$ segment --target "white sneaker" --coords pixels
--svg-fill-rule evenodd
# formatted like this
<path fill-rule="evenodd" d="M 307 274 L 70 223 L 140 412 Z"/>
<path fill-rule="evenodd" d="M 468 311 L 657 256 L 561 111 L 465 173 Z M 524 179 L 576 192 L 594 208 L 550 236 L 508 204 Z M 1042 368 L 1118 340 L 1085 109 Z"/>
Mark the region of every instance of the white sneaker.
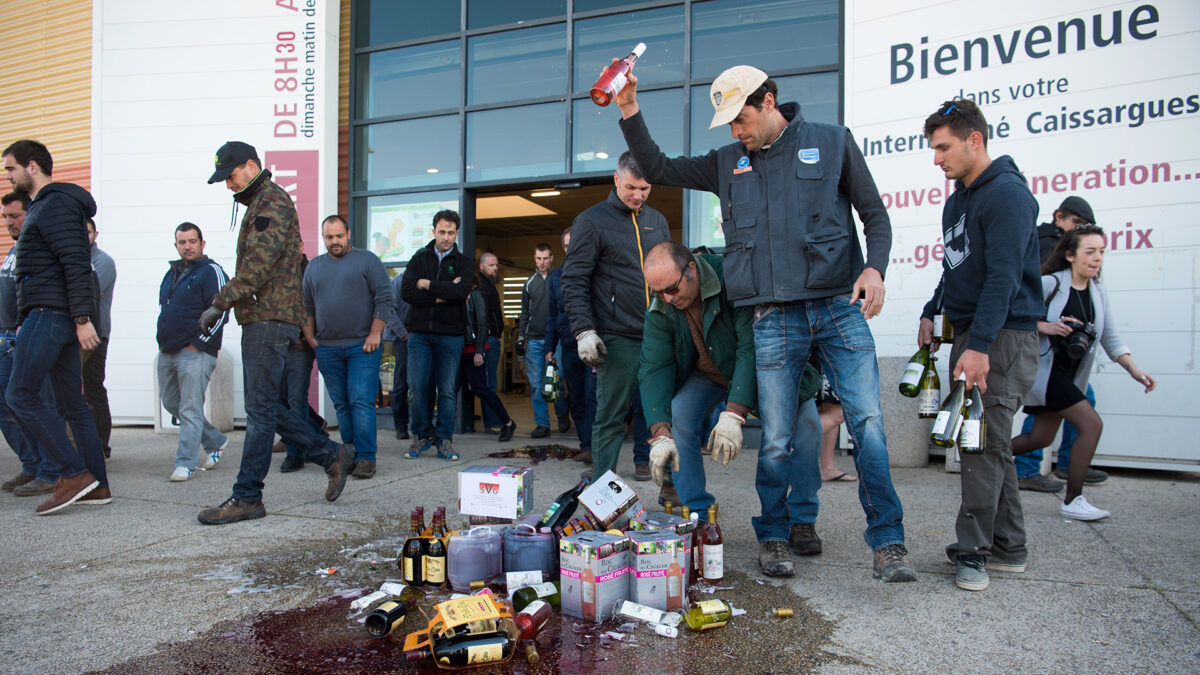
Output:
<path fill-rule="evenodd" d="M 1068 504 L 1062 504 L 1060 507 L 1060 515 L 1065 518 L 1084 521 L 1091 521 L 1098 520 L 1109 517 L 1111 515 L 1109 511 L 1099 509 L 1090 505 L 1082 495 L 1078 496 Z"/>
<path fill-rule="evenodd" d="M 186 481 L 193 477 L 196 470 L 194 469 L 183 467 L 176 467 L 168 480 L 174 482 L 181 482 Z"/>
<path fill-rule="evenodd" d="M 228 438 L 225 443 L 219 448 L 212 450 L 206 450 L 204 454 L 204 461 L 197 467 L 202 470 L 209 470 L 215 468 L 220 461 L 222 453 L 228 444 Z"/>

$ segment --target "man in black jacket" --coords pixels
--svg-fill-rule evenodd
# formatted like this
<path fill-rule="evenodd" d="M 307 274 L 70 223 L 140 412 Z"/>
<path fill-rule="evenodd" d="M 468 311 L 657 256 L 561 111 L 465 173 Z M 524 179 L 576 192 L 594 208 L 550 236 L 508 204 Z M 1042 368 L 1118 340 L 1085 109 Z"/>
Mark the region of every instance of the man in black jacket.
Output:
<path fill-rule="evenodd" d="M 40 516 L 54 513 L 82 499 L 91 504 L 108 504 L 111 500 L 103 455 L 96 427 L 83 396 L 79 349 L 94 349 L 100 342 L 89 316 L 95 311 L 86 220 L 96 214 L 96 204 L 88 192 L 75 184 L 51 182 L 52 158 L 46 147 L 37 141 L 23 140 L 15 142 L 3 151 L 4 166 L 14 190 L 32 196 L 21 234 L 21 254 L 17 261 L 19 329 L 13 372 L 5 395 L 10 407 L 49 457 L 63 469 L 50 497 L 35 509 Z M 76 441 L 74 446 L 56 415 L 40 396 L 40 389 L 48 374 Z"/>
<path fill-rule="evenodd" d="M 651 188 L 631 154 L 627 152 L 620 156 L 614 178 L 615 186 L 607 199 L 578 215 L 572 226 L 572 244 L 564 264 L 562 283 L 566 312 L 578 344 L 578 354 L 585 364 L 597 368 L 595 417 L 592 429 L 592 447 L 595 477 L 615 468 L 624 436 L 623 418 L 636 389 L 644 320 L 650 297 L 642 272 L 644 254 L 654 245 L 670 238 L 667 221 L 661 213 L 645 204 Z"/>
<path fill-rule="evenodd" d="M 401 283 L 401 297 L 412 306 L 405 326 L 409 332 L 409 393 L 411 401 L 410 421 L 415 438 L 404 458 L 415 459 L 429 447 L 436 447 L 438 457 L 449 460 L 458 460 L 452 444 L 460 359 L 467 327 L 465 302 L 472 286 L 473 261 L 458 250 L 456 243 L 460 225 L 459 215 L 450 209 L 437 212 L 433 219 L 433 241 L 415 253 L 406 268 Z M 436 394 L 437 419 L 434 428 L 430 428 L 433 398 Z"/>

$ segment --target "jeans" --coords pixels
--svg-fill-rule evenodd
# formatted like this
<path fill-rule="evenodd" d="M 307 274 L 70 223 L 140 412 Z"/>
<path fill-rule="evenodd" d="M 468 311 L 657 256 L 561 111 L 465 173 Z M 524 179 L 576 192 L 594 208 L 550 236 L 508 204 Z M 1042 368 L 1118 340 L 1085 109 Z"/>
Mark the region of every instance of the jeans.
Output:
<path fill-rule="evenodd" d="M 701 446 L 705 443 L 712 428 L 711 411 L 726 398 L 729 391 L 698 371 L 693 371 L 684 384 L 674 395 L 671 401 L 671 430 L 679 456 L 679 472 L 673 472 L 673 482 L 682 504 L 687 506 L 692 512 L 703 514 L 701 519 L 706 521 L 706 510 L 715 499 L 706 489 L 706 481 Z"/>
<path fill-rule="evenodd" d="M 574 424 L 581 449 L 586 450 L 592 448 L 592 427 L 596 409 L 595 376 L 591 368 L 580 360 L 576 349 L 564 347 L 561 351 L 562 355 L 562 371 L 567 387 L 567 395 L 568 407 Z"/>
<path fill-rule="evenodd" d="M 393 352 L 395 359 L 391 397 L 391 406 L 395 431 L 408 430 L 409 426 L 408 365 L 408 340 L 400 341 L 393 341 Z"/>
<path fill-rule="evenodd" d="M 356 459 L 375 461 L 377 450 L 375 402 L 379 387 L 380 351 L 364 352 L 362 342 L 350 345 L 334 346 L 318 345 L 315 349 L 317 365 L 324 378 L 327 389 L 335 405 L 342 442 L 355 445 Z"/>
<path fill-rule="evenodd" d="M 328 439 L 328 435 L 323 429 L 325 421 L 310 405 L 309 398 L 312 371 L 316 356 L 312 350 L 294 341 L 289 347 L 285 363 L 283 381 L 281 386 L 280 399 L 284 406 L 306 417 L 313 431 Z M 303 449 L 294 442 L 285 442 L 287 456 L 304 459 Z"/>
<path fill-rule="evenodd" d="M 501 349 L 501 342 L 498 336 L 489 336 L 485 353 L 486 383 L 487 389 L 493 392 L 497 392 L 498 382 L 498 368 Z M 505 423 L 503 419 L 496 417 L 495 413 L 489 406 L 481 405 L 483 426 L 487 429 L 495 429 Z"/>
<path fill-rule="evenodd" d="M 106 364 L 109 338 L 102 338 L 99 345 L 93 350 L 81 353 L 81 374 L 83 381 L 83 393 L 95 424 L 102 448 L 109 449 L 112 425 L 108 396 L 104 383 L 106 376 Z"/>
<path fill-rule="evenodd" d="M 474 359 L 475 353 L 462 353 L 460 366 L 464 381 L 464 385 L 480 400 L 483 417 L 487 419 L 489 415 L 493 418 L 500 420 L 500 425 L 505 425 L 511 420 L 502 402 L 494 390 L 488 388 L 486 354 L 484 364 L 480 366 L 474 366 Z M 469 409 L 473 410 L 473 403 Z"/>
<path fill-rule="evenodd" d="M 630 411 L 630 421 L 633 433 L 633 458 L 635 464 L 648 464 L 650 448 L 649 441 L 650 434 L 640 396 L 640 386 L 634 390 Z"/>
<path fill-rule="evenodd" d="M 277 321 L 259 321 L 242 326 L 243 373 L 247 422 L 240 469 L 232 496 L 237 499 L 252 502 L 261 502 L 264 480 L 270 468 L 272 444 L 277 431 L 286 443 L 294 443 L 301 448 L 306 458 L 324 467 L 331 465 L 337 458 L 338 446 L 313 430 L 304 412 L 290 409 L 280 402 L 285 364 L 290 346 L 299 336 L 299 326 Z"/>
<path fill-rule="evenodd" d="M 102 487 L 108 485 L 105 461 L 93 419 L 83 395 L 78 343 L 74 321 L 67 311 L 39 307 L 32 310 L 26 317 L 17 335 L 15 357 L 6 395 L 8 405 L 43 453 L 43 457 L 61 468 L 60 477 L 74 477 L 88 470 Z M 60 419 L 53 407 L 47 405 L 40 392 L 48 378 L 74 437 L 75 445 L 72 444 Z"/>
<path fill-rule="evenodd" d="M 757 486 L 764 513 L 753 521 L 759 541 L 787 540 L 789 519 L 794 524 L 816 516 L 821 430 L 814 402 L 797 401 L 797 391 L 811 349 L 835 392 L 842 400 L 848 430 L 857 450 L 853 458 L 859 475 L 858 494 L 868 522 L 864 537 L 872 550 L 904 542 L 902 505 L 891 481 L 879 392 L 878 368 L 873 337 L 859 308 L 861 303 L 849 304 L 849 293 L 827 298 L 782 304 L 763 304 L 755 307 L 753 328 L 756 354 L 759 403 L 763 425 L 763 441 L 760 447 Z M 793 492 L 800 490 L 799 496 L 786 497 L 788 502 L 803 505 L 799 515 L 781 511 L 789 481 Z M 801 453 L 806 471 L 798 471 L 784 459 L 793 452 Z M 784 467 L 793 467 L 788 482 L 783 478 Z"/>
<path fill-rule="evenodd" d="M 454 419 L 456 410 L 460 360 L 465 337 L 409 332 L 409 362 L 408 363 L 410 408 L 410 422 L 413 432 L 418 439 L 452 440 Z M 434 428 L 430 427 L 435 399 L 437 416 Z"/>
<path fill-rule="evenodd" d="M 625 434 L 624 419 L 635 393 L 642 341 L 610 334 L 602 334 L 601 338 L 606 347 L 607 353 L 604 363 L 598 366 L 596 380 L 596 413 L 592 429 L 593 475 L 599 476 L 610 470 L 615 470 Z"/>
<path fill-rule="evenodd" d="M 534 413 L 535 426 L 549 427 L 548 405 L 542 395 L 542 384 L 547 364 L 545 360 L 544 339 L 530 339 L 526 341 L 525 356 L 526 375 L 530 385 L 530 396 Z M 555 412 L 558 417 L 563 417 L 569 413 L 567 402 L 560 396 L 554 401 Z"/>
<path fill-rule="evenodd" d="M 1040 475 L 1043 449 L 1037 449 L 1014 457 L 1018 478 L 1022 479 Z M 1078 434 L 1077 428 L 1072 424 L 1064 420 L 1062 424 L 1062 438 L 1057 454 L 1056 467 L 1064 471 L 1068 471 L 1071 450 Z M 1035 416 L 1029 414 L 1024 420 L 1021 433 L 1026 434 L 1031 433 Z M 1088 384 L 1085 395 L 1090 404 L 1095 408 L 1095 395 L 1091 384 Z"/>
<path fill-rule="evenodd" d="M 24 425 L 16 418 L 4 399 L 3 393 L 6 389 L 11 378 L 16 347 L 15 338 L 15 331 L 1 331 L 0 336 L 0 432 L 17 455 L 22 465 L 22 472 L 44 482 L 55 483 L 61 472 L 60 468 L 38 447 L 32 434 L 24 429 Z M 42 387 L 43 397 L 52 410 L 57 410 L 57 406 L 53 398 L 52 388 L 48 382 Z M 64 426 L 61 418 L 56 421 L 59 426 Z"/>
<path fill-rule="evenodd" d="M 225 445 L 227 438 L 205 418 L 204 409 L 206 391 L 218 358 L 205 352 L 185 348 L 176 354 L 159 353 L 157 363 L 157 371 L 161 401 L 165 409 L 180 421 L 179 440 L 174 467 L 192 469 L 200 463 L 200 450 L 212 451 Z"/>

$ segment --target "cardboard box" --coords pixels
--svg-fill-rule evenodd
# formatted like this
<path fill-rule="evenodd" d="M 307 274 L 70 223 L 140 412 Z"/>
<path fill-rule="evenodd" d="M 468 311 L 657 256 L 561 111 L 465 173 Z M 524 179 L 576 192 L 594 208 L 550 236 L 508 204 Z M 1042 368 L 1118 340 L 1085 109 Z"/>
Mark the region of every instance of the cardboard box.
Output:
<path fill-rule="evenodd" d="M 602 531 L 610 529 L 624 530 L 631 518 L 644 514 L 644 509 L 635 491 L 631 488 L 614 472 L 609 470 L 591 483 L 580 495 L 578 499 L 583 509 L 583 514 L 594 529 Z"/>
<path fill-rule="evenodd" d="M 561 608 L 564 614 L 600 623 L 612 617 L 615 606 L 629 598 L 630 538 L 596 531 L 586 531 L 562 538 L 559 545 L 560 558 Z"/>
<path fill-rule="evenodd" d="M 629 526 L 630 530 L 639 531 L 667 530 L 684 537 L 683 549 L 679 553 L 679 562 L 685 571 L 692 569 L 694 556 L 697 552 L 693 551 L 693 533 L 697 526 L 696 521 L 658 511 L 654 512 L 647 512 L 638 517 L 631 519 Z"/>
<path fill-rule="evenodd" d="M 532 489 L 533 485 L 532 467 L 511 467 L 476 465 L 467 468 L 459 472 L 459 512 L 464 516 L 478 516 L 503 519 L 519 519 L 529 514 L 533 503 Z"/>
<path fill-rule="evenodd" d="M 687 584 L 688 568 L 684 552 L 690 549 L 690 535 L 684 536 L 668 530 L 628 531 L 632 554 L 630 586 L 630 601 L 665 611 L 681 611 L 687 598 Z"/>

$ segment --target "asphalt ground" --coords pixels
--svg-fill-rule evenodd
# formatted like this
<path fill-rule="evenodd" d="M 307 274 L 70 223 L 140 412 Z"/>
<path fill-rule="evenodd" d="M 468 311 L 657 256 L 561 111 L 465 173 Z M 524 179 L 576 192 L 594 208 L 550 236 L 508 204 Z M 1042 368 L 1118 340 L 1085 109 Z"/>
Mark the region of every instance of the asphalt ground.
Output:
<path fill-rule="evenodd" d="M 1022 492 L 1031 558 L 1024 574 L 992 573 L 990 589 L 972 593 L 957 589 L 943 547 L 952 540 L 959 479 L 936 465 L 891 471 L 904 506 L 909 558 L 920 574 L 917 583 L 883 584 L 871 578 L 871 556 L 862 538 L 864 519 L 854 483 L 826 483 L 820 492 L 822 555 L 796 559 L 797 576 L 787 581 L 765 580 L 757 570 L 757 547 L 748 521 L 759 509 L 754 487 L 755 451 L 746 449 L 728 468 L 707 462 L 709 487 L 720 502 L 730 588 L 717 593 L 748 612 L 723 629 L 670 641 L 639 631 L 631 643 L 590 645 L 597 633 L 564 621 L 554 629 L 562 645 L 541 645 L 548 658 L 530 672 L 842 672 L 1196 672 L 1200 657 L 1200 527 L 1200 474 L 1115 470 L 1107 483 L 1084 490 L 1091 503 L 1114 513 L 1106 520 L 1090 524 L 1062 519 L 1055 495 Z M 5 672 L 371 672 L 408 668 L 401 662 L 355 661 L 379 650 L 346 612 L 349 598 L 397 573 L 388 563 L 413 507 L 446 505 L 456 523 L 456 471 L 470 464 L 529 464 L 529 459 L 494 460 L 486 453 L 527 444 L 574 443 L 574 431 L 535 442 L 527 422 L 508 445 L 482 433 L 456 436 L 460 462 L 399 457 L 406 445 L 381 428 L 378 473 L 372 480 L 350 480 L 337 503 L 324 501 L 325 476 L 318 466 L 280 475 L 275 454 L 264 497 L 267 518 L 219 527 L 200 526 L 195 514 L 227 498 L 238 468 L 243 433 L 235 431 L 222 464 L 184 483 L 169 483 L 176 438 L 144 428 L 115 428 L 109 470 L 114 502 L 106 506 L 75 506 L 47 517 L 33 515 L 40 498 L 0 494 L 2 520 L 0 646 Z M 539 510 L 579 479 L 582 463 L 551 458 L 536 465 L 534 499 Z M 316 650 L 285 660 L 280 645 L 317 643 L 315 620 L 339 631 L 336 659 Z M 0 451 L 0 476 L 8 478 L 20 469 L 14 454 Z M 795 608 L 793 620 L 777 621 L 766 614 L 781 604 Z M 632 477 L 631 449 L 627 441 L 618 470 Z M 657 496 L 656 485 L 631 483 L 650 502 Z M 837 457 L 839 468 L 854 473 L 850 457 Z M 530 667 L 514 661 L 507 670 L 519 673 Z"/>

